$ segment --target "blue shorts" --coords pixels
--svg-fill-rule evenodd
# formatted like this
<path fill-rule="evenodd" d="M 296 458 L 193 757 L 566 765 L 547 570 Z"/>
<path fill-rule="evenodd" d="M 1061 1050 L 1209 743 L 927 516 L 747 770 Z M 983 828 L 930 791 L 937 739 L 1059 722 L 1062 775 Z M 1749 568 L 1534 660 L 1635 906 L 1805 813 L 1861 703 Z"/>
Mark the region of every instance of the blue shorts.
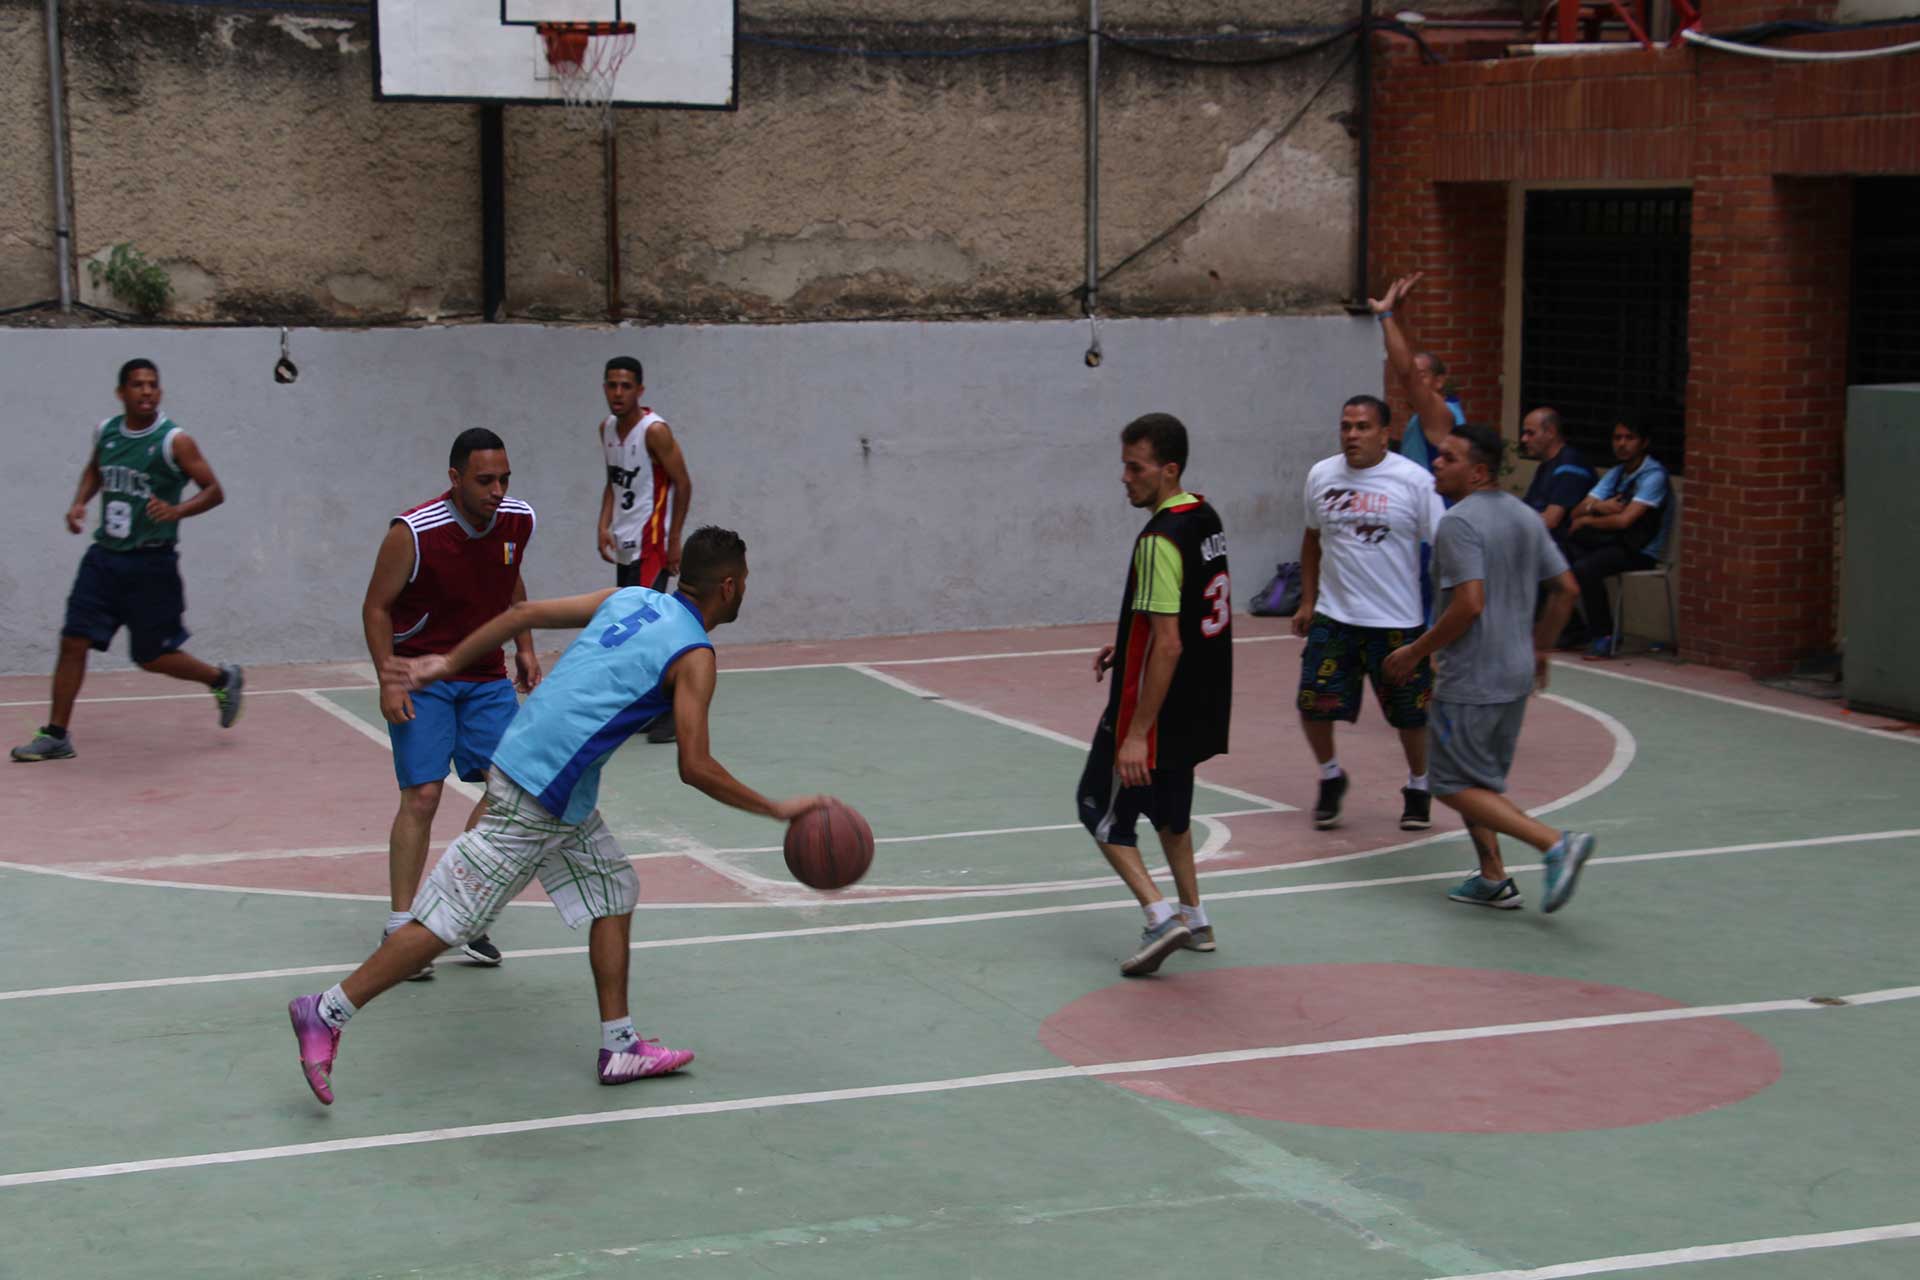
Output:
<path fill-rule="evenodd" d="M 124 626 L 129 632 L 131 659 L 143 665 L 182 648 L 190 634 L 183 625 L 184 589 L 179 575 L 177 550 L 171 545 L 117 552 L 95 544 L 85 552 L 67 601 L 63 634 L 83 638 L 97 651 L 106 651 L 118 629 Z"/>
<path fill-rule="evenodd" d="M 441 680 L 411 693 L 415 719 L 388 726 L 397 780 L 401 790 L 445 779 L 450 766 L 462 781 L 483 782 L 500 739 L 520 705 L 512 683 L 505 678 L 480 682 Z"/>

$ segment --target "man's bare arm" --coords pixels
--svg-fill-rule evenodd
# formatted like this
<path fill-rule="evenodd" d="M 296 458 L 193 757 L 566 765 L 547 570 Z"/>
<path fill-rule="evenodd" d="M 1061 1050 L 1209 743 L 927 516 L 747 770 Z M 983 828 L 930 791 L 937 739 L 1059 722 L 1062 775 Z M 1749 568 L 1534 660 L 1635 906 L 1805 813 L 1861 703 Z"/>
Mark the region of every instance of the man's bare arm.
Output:
<path fill-rule="evenodd" d="M 468 635 L 449 654 L 390 660 L 387 668 L 410 688 L 416 688 L 473 665 L 483 655 L 503 645 L 509 638 L 538 629 L 563 629 L 584 627 L 615 588 L 574 596 L 521 602 L 506 609 Z"/>
<path fill-rule="evenodd" d="M 723 805 L 787 822 L 824 802 L 824 797 L 814 796 L 774 801 L 742 783 L 714 758 L 710 752 L 708 713 L 717 678 L 717 662 L 711 648 L 696 648 L 685 653 L 673 663 L 668 676 L 673 692 L 673 711 L 678 753 L 678 770 L 681 780 Z"/>
<path fill-rule="evenodd" d="M 1297 636 L 1305 636 L 1309 629 L 1311 617 L 1317 603 L 1318 580 L 1321 562 L 1321 541 L 1318 529 L 1307 529 L 1303 535 L 1301 554 L 1301 595 L 1299 604 L 1291 621 L 1291 631 Z"/>
<path fill-rule="evenodd" d="M 70 532 L 77 534 L 84 530 L 88 504 L 101 488 L 103 479 L 98 466 L 96 452 L 90 454 L 79 479 L 73 500 L 66 515 L 66 522 Z"/>
<path fill-rule="evenodd" d="M 148 500 L 147 509 L 150 518 L 163 521 L 176 521 L 199 515 L 216 507 L 224 501 L 224 491 L 214 472 L 195 442 L 185 432 L 173 436 L 174 463 L 197 487 L 197 493 L 180 504 L 168 504 L 156 498 Z"/>
<path fill-rule="evenodd" d="M 669 426 L 663 420 L 649 428 L 645 440 L 648 451 L 659 463 L 666 474 L 672 491 L 671 516 L 667 542 L 667 568 L 670 573 L 678 574 L 683 530 L 691 503 L 692 487 L 689 472 L 681 449 Z"/>

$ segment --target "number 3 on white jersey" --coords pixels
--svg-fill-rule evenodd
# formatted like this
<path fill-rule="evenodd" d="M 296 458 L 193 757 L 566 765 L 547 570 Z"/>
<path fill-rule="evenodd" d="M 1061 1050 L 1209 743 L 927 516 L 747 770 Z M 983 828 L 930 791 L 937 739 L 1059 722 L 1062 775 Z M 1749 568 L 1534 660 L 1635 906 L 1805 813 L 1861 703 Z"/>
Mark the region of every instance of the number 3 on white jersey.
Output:
<path fill-rule="evenodd" d="M 1213 612 L 1201 621 L 1200 628 L 1203 635 L 1210 638 L 1217 636 L 1226 630 L 1230 624 L 1231 614 L 1231 602 L 1229 574 L 1223 572 L 1214 576 L 1202 593 L 1203 597 L 1213 603 Z"/>

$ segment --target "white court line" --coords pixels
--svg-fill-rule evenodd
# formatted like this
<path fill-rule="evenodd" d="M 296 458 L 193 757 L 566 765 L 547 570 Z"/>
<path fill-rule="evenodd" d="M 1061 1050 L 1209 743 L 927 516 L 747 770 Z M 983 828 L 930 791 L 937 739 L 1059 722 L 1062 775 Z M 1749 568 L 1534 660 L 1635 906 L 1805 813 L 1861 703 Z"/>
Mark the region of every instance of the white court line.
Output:
<path fill-rule="evenodd" d="M 1599 664 L 1556 658 L 1553 665 L 1582 673 L 1641 685 L 1664 691 L 1679 693 L 1694 697 L 1875 737 L 1884 740 L 1897 741 L 1909 744 L 1920 743 L 1920 733 L 1888 731 L 1750 700 L 1706 691 L 1675 683 L 1668 683 L 1605 668 Z"/>
<path fill-rule="evenodd" d="M 1057 649 L 966 654 L 906 659 L 879 659 L 863 664 L 870 666 L 902 666 L 933 665 L 1056 656 L 1085 656 L 1099 651 L 1095 646 Z M 371 663 L 330 664 L 365 675 L 369 683 L 362 685 L 327 686 L 249 691 L 247 697 L 374 690 L 379 685 Z M 854 665 L 843 661 L 824 660 L 819 662 L 747 667 L 724 667 L 725 671 L 736 674 L 780 672 L 837 668 Z M 172 693 L 161 695 L 119 695 L 84 697 L 77 699 L 80 704 L 202 699 L 205 693 Z M 1263 635 L 1235 638 L 1233 644 L 1256 644 L 1298 640 L 1292 635 Z M 41 706 L 48 700 L 43 696 L 31 700 L 0 701 L 0 707 Z"/>
<path fill-rule="evenodd" d="M 1726 1259 L 1799 1252 L 1920 1237 L 1920 1221 L 1869 1228 L 1766 1238 L 1580 1261 L 1526 1269 L 1514 1269 L 1450 1277 L 1445 1280 L 1557 1280 Z"/>
<path fill-rule="evenodd" d="M 308 702 L 339 721 L 381 745 L 391 753 L 391 742 L 384 729 L 378 728 L 329 700 L 315 690 L 302 690 L 298 693 Z M 483 788 L 450 775 L 445 782 L 446 788 L 477 801 L 484 793 Z"/>
<path fill-rule="evenodd" d="M 1131 900 L 1110 900 L 1019 909 L 904 918 L 893 920 L 645 940 L 630 943 L 631 952 L 821 937 L 1043 917 L 1098 911 L 1138 910 Z M 350 972 L 360 961 L 243 972 L 129 980 L 0 992 L 0 1002 L 76 995 Z M 1920 828 L 1804 839 L 1596 857 L 1588 865 L 1645 863 L 1787 849 L 1867 843 L 1920 837 Z M 1459 880 L 1461 870 L 1271 887 L 1207 894 L 1208 902 L 1301 895 Z M 585 946 L 508 950 L 504 954 L 513 960 L 585 955 Z M 1540 870 L 1539 864 L 1508 864 L 1510 873 Z"/>
<path fill-rule="evenodd" d="M 407 1132 L 0 1175 L 0 1189 L 177 1169 L 213 1166 L 622 1123 L 743 1112 L 757 1112 L 817 1104 L 942 1093 L 1021 1084 L 1148 1074 L 1196 1068 L 1615 1027 L 1794 1011 L 1832 1012 L 1833 1006 L 1795 998 L 1477 1026 L 1084 1065 L 1076 1065 L 901 1083 L 635 1108 Z M 1920 985 L 1845 996 L 1874 1003 L 1920 997 Z"/>
<path fill-rule="evenodd" d="M 875 669 L 876 664 L 848 663 L 846 668 L 924 700 L 937 702 L 942 706 L 1057 742 L 1084 753 L 1089 743 L 1031 722 L 1003 715 L 979 706 L 949 698 L 944 695 Z M 1196 784 L 1277 812 L 1293 812 L 1294 807 L 1264 796 L 1196 777 Z"/>
<path fill-rule="evenodd" d="M 179 693 L 159 695 L 116 695 L 83 697 L 76 700 L 78 704 L 100 704 L 202 699 L 207 695 L 203 693 Z M 296 696 L 328 692 L 367 691 L 377 688 L 377 685 L 351 685 L 347 686 L 323 686 L 310 688 L 247 690 L 244 697 L 253 698 L 269 696 Z M 0 707 L 41 706 L 48 700 L 43 697 L 35 700 L 0 701 Z"/>
<path fill-rule="evenodd" d="M 723 667 L 722 671 L 734 673 L 763 673 L 860 666 L 877 667 L 914 666 L 965 663 L 1024 658 L 1091 655 L 1099 651 L 1098 645 L 1044 650 L 993 652 L 905 659 L 875 659 L 864 662 L 830 661 L 749 667 Z M 1293 641 L 1301 639 L 1290 634 L 1235 637 L 1232 642 L 1237 645 Z"/>

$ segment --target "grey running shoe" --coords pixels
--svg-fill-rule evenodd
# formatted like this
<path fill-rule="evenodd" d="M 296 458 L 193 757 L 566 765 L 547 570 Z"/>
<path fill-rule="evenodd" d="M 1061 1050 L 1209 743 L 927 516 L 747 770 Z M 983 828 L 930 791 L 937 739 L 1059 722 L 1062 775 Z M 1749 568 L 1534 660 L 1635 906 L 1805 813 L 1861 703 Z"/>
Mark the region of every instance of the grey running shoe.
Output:
<path fill-rule="evenodd" d="M 28 744 L 11 749 L 11 759 L 18 762 L 32 762 L 73 758 L 76 754 L 69 736 L 54 736 L 41 729 Z"/>
<path fill-rule="evenodd" d="M 488 935 L 483 934 L 464 943 L 461 948 L 465 956 L 475 964 L 495 968 L 503 963 L 504 956 L 497 946 L 492 943 Z"/>
<path fill-rule="evenodd" d="M 244 684 L 244 674 L 241 666 L 228 664 L 220 667 L 227 680 L 225 685 L 212 691 L 219 711 L 219 723 L 222 728 L 231 727 L 241 716 Z"/>
<path fill-rule="evenodd" d="M 1213 953 L 1217 948 L 1212 925 L 1191 928 L 1189 937 L 1183 945 L 1185 949 L 1206 953 Z"/>
<path fill-rule="evenodd" d="M 1496 883 L 1485 879 L 1476 872 L 1468 876 L 1447 895 L 1451 900 L 1460 903 L 1506 910 L 1519 909 L 1522 905 L 1522 898 L 1513 880 L 1509 877 Z"/>
<path fill-rule="evenodd" d="M 1192 931 L 1175 914 L 1157 926 L 1143 930 L 1140 948 L 1120 965 L 1122 976 L 1143 976 L 1152 974 L 1159 968 L 1168 955 L 1184 946 Z"/>

